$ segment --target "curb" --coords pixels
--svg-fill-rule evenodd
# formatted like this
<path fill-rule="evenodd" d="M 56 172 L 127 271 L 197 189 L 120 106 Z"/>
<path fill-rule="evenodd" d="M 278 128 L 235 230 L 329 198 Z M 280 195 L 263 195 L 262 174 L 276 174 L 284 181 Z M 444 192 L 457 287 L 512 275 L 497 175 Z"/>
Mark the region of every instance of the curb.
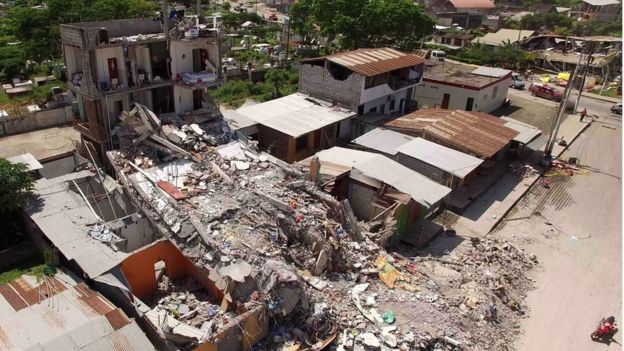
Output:
<path fill-rule="evenodd" d="M 615 98 L 602 96 L 597 94 L 589 93 L 588 93 L 585 92 L 580 95 L 587 98 L 613 103 L 622 102 L 622 99 Z"/>
<path fill-rule="evenodd" d="M 516 199 L 513 203 L 499 218 L 485 235 L 483 235 L 484 237 L 492 233 L 497 227 L 507 216 L 512 209 L 516 207 L 520 200 L 522 200 L 527 193 L 533 188 L 537 181 L 543 178 L 544 173 L 542 173 L 526 188 L 525 192 Z M 593 122 L 593 118 L 590 122 L 585 125 L 567 145 L 557 154 L 556 159 L 558 159 L 568 148 Z"/>

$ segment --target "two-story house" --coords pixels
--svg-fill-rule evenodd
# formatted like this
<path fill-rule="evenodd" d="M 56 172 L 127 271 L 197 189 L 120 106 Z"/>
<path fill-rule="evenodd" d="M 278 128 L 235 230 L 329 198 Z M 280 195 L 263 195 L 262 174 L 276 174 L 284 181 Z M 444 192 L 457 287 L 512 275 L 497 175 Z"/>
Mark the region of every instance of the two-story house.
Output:
<path fill-rule="evenodd" d="M 419 84 L 423 75 L 425 60 L 417 55 L 404 53 L 390 48 L 375 48 L 373 49 L 359 49 L 354 51 L 342 52 L 327 56 L 302 60 L 300 69 L 299 92 L 339 105 L 359 114 L 374 113 L 385 115 L 402 114 L 409 105 L 414 88 Z"/>
<path fill-rule="evenodd" d="M 220 60 L 218 37 L 213 27 L 199 22 L 199 18 L 191 16 L 169 28 L 169 23 L 163 25 L 159 21 L 140 19 L 65 24 L 60 26 L 62 47 L 67 69 L 69 90 L 76 96 L 80 118 L 75 127 L 81 134 L 83 141 L 89 141 L 101 158 L 106 150 L 114 148 L 111 133 L 122 111 L 130 109 L 133 103 L 141 103 L 163 118 L 210 107 L 207 89 L 218 85 Z"/>
<path fill-rule="evenodd" d="M 583 0 L 576 5 L 569 13 L 569 16 L 575 18 L 582 20 L 594 20 L 602 22 L 617 21 L 615 20 L 621 19 L 622 5 L 621 1 L 615 0 Z"/>

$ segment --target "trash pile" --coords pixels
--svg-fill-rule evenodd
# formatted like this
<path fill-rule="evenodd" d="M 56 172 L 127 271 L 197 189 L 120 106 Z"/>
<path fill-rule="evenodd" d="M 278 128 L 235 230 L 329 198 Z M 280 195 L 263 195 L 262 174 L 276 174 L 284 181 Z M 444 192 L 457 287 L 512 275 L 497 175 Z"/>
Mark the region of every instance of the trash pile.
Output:
<path fill-rule="evenodd" d="M 523 312 L 521 300 L 530 283 L 524 274 L 535 263 L 512 245 L 491 239 L 475 243 L 458 258 L 405 257 L 387 251 L 375 241 L 377 237 L 354 218 L 348 200 L 339 201 L 321 190 L 314 181 L 315 176 L 309 169 L 292 166 L 268 154 L 259 152 L 253 144 L 235 141 L 222 145 L 213 142 L 214 135 L 199 124 L 173 128 L 140 107 L 134 113 L 126 114 L 119 133 L 121 149 L 109 152 L 108 156 L 121 182 L 163 235 L 198 267 L 210 272 L 209 279 L 229 295 L 225 307 L 252 302 L 261 303 L 267 310 L 272 324 L 268 336 L 257 344 L 260 349 L 283 350 L 320 350 L 333 343 L 341 350 L 373 350 L 389 348 L 403 350 L 449 350 L 468 349 L 476 345 L 492 350 L 513 338 L 515 317 Z M 194 295 L 187 285 L 168 282 L 167 296 L 156 296 L 159 308 L 204 330 L 206 322 L 193 318 L 210 314 L 212 303 Z M 498 310 L 494 316 L 490 305 L 494 300 Z"/>
<path fill-rule="evenodd" d="M 514 163 L 516 162 L 509 164 L 509 171 L 513 174 L 519 177 L 523 178 L 527 178 L 527 177 L 539 175 L 539 171 L 532 167 L 531 165 L 526 164 Z"/>
<path fill-rule="evenodd" d="M 545 176 L 547 177 L 564 176 L 572 176 L 576 174 L 584 174 L 588 173 L 588 171 L 577 166 L 562 160 L 553 160 L 550 168 L 547 172 Z"/>

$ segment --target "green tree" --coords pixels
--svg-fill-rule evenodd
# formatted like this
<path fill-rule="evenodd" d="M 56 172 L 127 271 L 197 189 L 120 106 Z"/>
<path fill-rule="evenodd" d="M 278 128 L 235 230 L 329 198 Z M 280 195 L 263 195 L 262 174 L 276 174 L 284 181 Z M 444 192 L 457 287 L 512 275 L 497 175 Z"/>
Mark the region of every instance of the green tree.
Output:
<path fill-rule="evenodd" d="M 433 19 L 424 14 L 422 7 L 410 0 L 301 0 L 291 6 L 290 14 L 293 30 L 303 37 L 311 31 L 318 30 L 318 36 L 328 38 L 329 42 L 338 39 L 343 49 L 353 49 L 363 47 L 373 47 L 391 45 L 395 45 L 408 50 L 413 49 L 420 41 L 422 37 L 432 33 L 435 23 Z"/>
<path fill-rule="evenodd" d="M 0 48 L 0 69 L 6 77 L 11 78 L 21 73 L 25 70 L 26 66 L 26 62 L 24 50 L 18 46 L 5 46 Z"/>
<path fill-rule="evenodd" d="M 28 172 L 26 165 L 22 164 L 14 164 L 5 159 L 0 158 L 0 214 L 5 214 L 16 210 L 25 205 L 27 201 L 32 195 L 32 191 L 34 187 L 34 180 Z"/>
<path fill-rule="evenodd" d="M 269 83 L 273 84 L 274 90 L 273 94 L 274 98 L 281 97 L 280 87 L 282 83 L 289 81 L 289 75 L 287 71 L 280 69 L 270 69 L 265 73 L 264 77 L 265 81 L 269 82 Z"/>
<path fill-rule="evenodd" d="M 46 60 L 52 59 L 60 56 L 60 38 L 58 26 L 53 24 L 50 15 L 50 11 L 46 9 L 40 10 L 30 8 L 18 7 L 12 7 L 9 11 L 8 19 L 11 30 L 16 39 L 21 41 L 26 58 L 38 62 L 42 62 Z"/>

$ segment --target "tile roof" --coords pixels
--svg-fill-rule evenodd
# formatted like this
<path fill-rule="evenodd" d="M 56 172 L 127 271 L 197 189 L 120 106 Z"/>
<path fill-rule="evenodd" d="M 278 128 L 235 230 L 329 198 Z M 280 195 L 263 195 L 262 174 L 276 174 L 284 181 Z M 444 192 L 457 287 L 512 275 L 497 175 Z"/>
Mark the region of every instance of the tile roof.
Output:
<path fill-rule="evenodd" d="M 323 57 L 302 60 L 302 62 L 312 61 L 324 59 L 337 64 L 348 68 L 355 72 L 368 77 L 377 75 L 399 69 L 426 63 L 426 60 L 421 57 L 414 54 L 407 54 L 391 48 L 366 48 L 352 51 L 338 53 Z"/>
<path fill-rule="evenodd" d="M 447 144 L 476 155 L 481 158 L 489 158 L 495 154 L 509 143 L 509 142 L 520 133 L 503 125 L 507 122 L 486 113 L 471 111 L 432 109 L 421 109 L 414 112 L 385 123 L 383 127 L 418 136 L 426 136 L 440 140 Z"/>

